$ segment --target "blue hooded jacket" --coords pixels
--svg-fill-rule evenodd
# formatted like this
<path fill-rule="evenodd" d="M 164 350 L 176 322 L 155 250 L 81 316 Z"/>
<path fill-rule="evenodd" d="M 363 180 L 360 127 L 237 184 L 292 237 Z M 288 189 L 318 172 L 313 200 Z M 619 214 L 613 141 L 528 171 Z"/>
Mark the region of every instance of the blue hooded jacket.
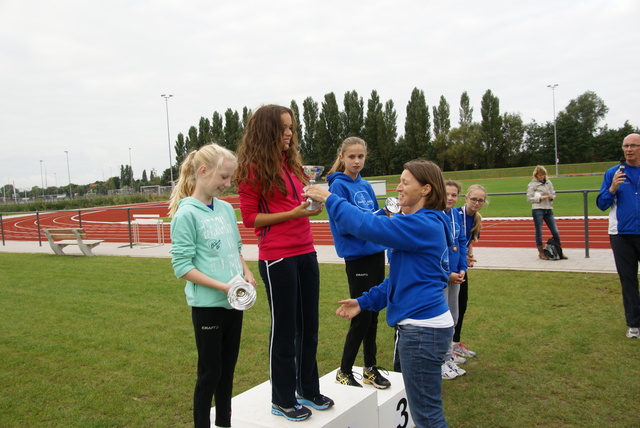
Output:
<path fill-rule="evenodd" d="M 421 209 L 414 213 L 391 217 L 372 215 L 362 211 L 337 195 L 331 194 L 324 203 L 328 212 L 340 226 L 350 231 L 358 238 L 376 243 L 393 249 L 389 252 L 390 270 L 389 277 L 357 299 L 361 309 L 379 311 L 386 307 L 387 324 L 392 327 L 404 319 L 426 320 L 442 315 L 449 311 L 443 292 L 449 280 L 449 248 L 452 244 L 449 221 L 443 211 Z"/>
<path fill-rule="evenodd" d="M 335 172 L 327 177 L 330 192 L 341 197 L 364 212 L 373 213 L 379 209 L 378 203 L 374 192 L 371 185 L 358 174 L 357 178 L 354 180 L 346 174 L 342 172 Z M 334 221 L 333 217 L 330 216 L 329 220 L 330 228 L 332 233 L 337 254 L 346 260 L 352 260 L 385 251 L 385 247 L 356 237 L 347 229 Z"/>
<path fill-rule="evenodd" d="M 462 217 L 463 214 L 458 209 L 452 208 L 448 212 L 444 211 L 451 225 L 451 236 L 457 251 L 453 251 L 453 247 L 451 248 L 449 264 L 452 272 L 458 273 L 461 271 L 468 271 L 467 255 L 468 253 L 466 233 Z"/>

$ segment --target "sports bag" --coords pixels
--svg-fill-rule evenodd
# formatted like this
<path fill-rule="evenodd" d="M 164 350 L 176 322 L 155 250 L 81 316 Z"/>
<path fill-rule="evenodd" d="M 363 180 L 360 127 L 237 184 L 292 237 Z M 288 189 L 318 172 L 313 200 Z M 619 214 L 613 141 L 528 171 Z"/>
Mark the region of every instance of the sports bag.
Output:
<path fill-rule="evenodd" d="M 548 258 L 550 260 L 560 260 L 563 255 L 561 246 L 551 237 L 547 242 L 545 248 L 543 249 L 544 253 Z"/>

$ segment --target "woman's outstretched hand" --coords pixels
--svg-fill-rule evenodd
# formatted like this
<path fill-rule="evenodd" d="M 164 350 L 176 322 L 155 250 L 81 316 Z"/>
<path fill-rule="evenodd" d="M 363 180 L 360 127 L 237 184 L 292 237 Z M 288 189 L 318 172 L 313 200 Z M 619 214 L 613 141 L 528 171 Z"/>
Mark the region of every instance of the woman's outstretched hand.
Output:
<path fill-rule="evenodd" d="M 315 201 L 319 202 L 324 203 L 331 194 L 327 189 L 322 186 L 318 185 L 313 185 L 308 187 L 302 196 L 309 197 Z"/>
<path fill-rule="evenodd" d="M 340 316 L 348 320 L 350 320 L 356 316 L 362 311 L 357 300 L 355 299 L 348 299 L 337 302 L 342 305 L 336 310 L 336 315 Z"/>

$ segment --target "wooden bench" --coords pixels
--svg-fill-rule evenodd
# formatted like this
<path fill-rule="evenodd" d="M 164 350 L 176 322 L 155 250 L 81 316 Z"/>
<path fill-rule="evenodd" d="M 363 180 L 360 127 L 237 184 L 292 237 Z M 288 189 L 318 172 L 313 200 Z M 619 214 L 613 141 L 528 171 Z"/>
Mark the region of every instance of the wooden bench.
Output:
<path fill-rule="evenodd" d="M 87 236 L 83 228 L 65 228 L 61 229 L 43 229 L 51 247 L 54 252 L 59 255 L 66 255 L 63 251 L 64 246 L 77 245 L 84 255 L 89 256 L 94 256 L 91 250 L 104 241 L 102 240 L 87 240 Z"/>

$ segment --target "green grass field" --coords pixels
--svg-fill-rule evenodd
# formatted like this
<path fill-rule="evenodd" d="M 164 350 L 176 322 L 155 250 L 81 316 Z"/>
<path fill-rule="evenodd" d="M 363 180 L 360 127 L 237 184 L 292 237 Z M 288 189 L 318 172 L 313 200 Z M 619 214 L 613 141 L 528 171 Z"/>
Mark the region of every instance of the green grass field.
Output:
<path fill-rule="evenodd" d="M 113 257 L 61 257 L 45 254 L 1 254 L 0 317 L 2 321 L 0 385 L 0 427 L 191 427 L 191 398 L 195 375 L 196 355 L 189 309 L 184 302 L 183 282 L 174 278 L 169 259 Z M 640 427 L 637 407 L 640 341 L 627 339 L 618 280 L 615 275 L 473 270 L 470 274 L 471 292 L 463 340 L 479 355 L 464 366 L 468 375 L 443 384 L 445 412 L 451 427 Z M 338 300 L 348 295 L 343 265 L 321 265 L 321 321 L 318 360 L 321 375 L 338 367 L 348 323 L 334 315 Z M 236 373 L 235 394 L 240 393 L 268 379 L 267 353 L 269 315 L 263 287 L 260 283 L 257 304 L 245 314 L 241 352 Z M 379 364 L 392 368 L 393 331 L 383 322 L 379 329 Z M 256 263 L 249 263 L 257 276 Z"/>

